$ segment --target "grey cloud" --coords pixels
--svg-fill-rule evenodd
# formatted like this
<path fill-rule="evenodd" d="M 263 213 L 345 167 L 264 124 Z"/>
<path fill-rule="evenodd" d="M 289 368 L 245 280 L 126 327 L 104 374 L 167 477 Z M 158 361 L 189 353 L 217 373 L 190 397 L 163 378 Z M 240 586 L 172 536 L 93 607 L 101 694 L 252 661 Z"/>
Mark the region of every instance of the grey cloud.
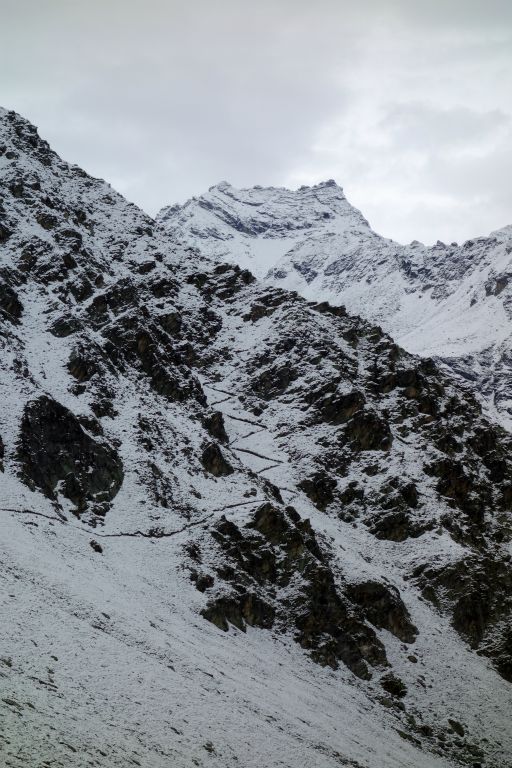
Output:
<path fill-rule="evenodd" d="M 505 130 L 510 132 L 511 116 L 498 109 L 483 112 L 465 107 L 442 109 L 419 103 L 391 105 L 380 123 L 380 128 L 387 133 L 392 143 L 398 147 L 424 150 L 430 152 L 449 151 L 473 148 L 477 149 L 485 142 L 499 136 Z"/>
<path fill-rule="evenodd" d="M 0 48 L 0 101 L 31 118 L 62 155 L 109 181 L 152 214 L 161 206 L 200 193 L 223 178 L 236 185 L 312 183 L 335 176 L 351 198 L 383 233 L 404 240 L 417 237 L 432 241 L 451 232 L 457 239 L 508 223 L 511 200 L 503 169 L 509 167 L 509 116 L 512 112 L 512 6 L 509 2 L 466 0 L 407 2 L 403 0 L 316 0 L 261 0 L 257 3 L 241 0 L 108 0 L 0 0 L 3 39 Z M 475 211 L 475 189 L 479 189 L 487 210 Z M 465 146 L 467 158 L 456 157 Z"/>

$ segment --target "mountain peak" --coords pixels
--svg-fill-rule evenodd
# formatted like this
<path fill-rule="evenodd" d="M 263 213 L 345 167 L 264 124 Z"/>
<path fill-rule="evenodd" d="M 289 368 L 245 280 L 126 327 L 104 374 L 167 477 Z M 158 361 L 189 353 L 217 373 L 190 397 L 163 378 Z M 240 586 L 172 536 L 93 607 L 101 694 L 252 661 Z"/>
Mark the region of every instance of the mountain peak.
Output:
<path fill-rule="evenodd" d="M 210 186 L 208 192 L 212 192 L 216 190 L 220 190 L 220 191 L 228 189 L 232 187 L 232 186 L 228 181 L 224 180 L 223 180 L 214 185 Z"/>
<path fill-rule="evenodd" d="M 323 188 L 336 188 L 342 191 L 343 191 L 343 188 L 337 184 L 338 183 L 332 178 L 325 181 L 322 181 L 313 186 L 312 188 L 316 189 Z"/>
<path fill-rule="evenodd" d="M 208 254 L 222 260 L 232 260 L 235 250 L 238 263 L 261 277 L 283 256 L 314 233 L 320 237 L 352 232 L 354 237 L 375 237 L 362 213 L 348 202 L 342 188 L 332 178 L 312 186 L 302 186 L 296 190 L 279 187 L 266 187 L 236 188 L 224 181 L 212 187 L 203 195 L 193 198 L 182 205 L 165 207 L 156 218 L 174 238 L 194 248 L 208 247 Z"/>
<path fill-rule="evenodd" d="M 388 300 L 392 284 L 382 279 L 395 259 L 402 271 L 390 275 L 398 285 L 414 286 L 423 262 L 377 236 L 331 182 L 300 190 L 217 187 L 182 206 L 172 207 L 160 226 L 107 185 L 59 159 L 26 121 L 8 112 L 0 121 L 0 392 L 1 579 L 8 620 L 0 622 L 2 695 L 0 753 L 11 768 L 107 766 L 239 766 L 302 765 L 439 768 L 476 764 L 510 768 L 512 692 L 510 569 L 511 438 L 485 420 L 475 399 L 434 365 L 402 350 L 380 328 L 325 301 L 310 301 L 215 259 L 271 262 L 285 251 L 295 273 L 314 286 L 314 271 L 357 279 Z M 503 274 L 488 283 L 491 310 L 506 292 Z M 205 253 L 178 253 L 192 241 Z M 470 261 L 480 243 L 461 253 Z M 429 258 L 447 261 L 444 249 Z"/>

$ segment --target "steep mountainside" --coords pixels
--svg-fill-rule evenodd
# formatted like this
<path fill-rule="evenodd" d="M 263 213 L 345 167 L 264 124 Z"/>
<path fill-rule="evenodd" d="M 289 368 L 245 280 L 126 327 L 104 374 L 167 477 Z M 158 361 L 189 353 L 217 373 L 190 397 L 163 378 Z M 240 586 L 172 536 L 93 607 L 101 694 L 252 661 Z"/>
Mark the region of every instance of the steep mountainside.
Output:
<path fill-rule="evenodd" d="M 106 184 L 59 160 L 32 126 L 13 112 L 0 111 L 0 336 L 3 364 L 0 371 L 0 518 L 2 522 L 0 656 L 0 757 L 9 768 L 107 766 L 181 767 L 294 766 L 388 768 L 509 767 L 512 747 L 511 449 L 510 436 L 483 418 L 480 406 L 432 363 L 406 353 L 378 328 L 342 310 L 258 282 L 249 271 L 182 248 L 177 240 Z"/>
<path fill-rule="evenodd" d="M 348 203 L 341 189 L 332 180 L 313 187 L 303 187 L 294 192 L 285 189 L 261 188 L 238 190 L 223 183 L 183 205 L 163 209 L 158 218 L 175 239 L 227 261 L 249 268 L 256 274 L 279 286 L 295 290 L 308 299 L 327 300 L 382 326 L 398 342 L 412 353 L 438 358 L 477 392 L 491 417 L 500 419 L 508 428 L 512 427 L 512 360 L 511 356 L 512 310 L 512 226 L 484 237 L 469 241 L 460 246 L 440 243 L 428 248 L 417 242 L 404 246 L 377 235 L 359 212 Z"/>

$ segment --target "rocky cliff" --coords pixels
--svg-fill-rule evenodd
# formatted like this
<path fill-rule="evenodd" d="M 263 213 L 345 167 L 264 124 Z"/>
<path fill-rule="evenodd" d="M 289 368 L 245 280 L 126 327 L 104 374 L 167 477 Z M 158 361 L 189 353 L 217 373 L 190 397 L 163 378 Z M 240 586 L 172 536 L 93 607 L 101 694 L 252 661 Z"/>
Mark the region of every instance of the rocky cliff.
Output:
<path fill-rule="evenodd" d="M 36 129 L 13 112 L 0 111 L 1 242 L 0 246 L 1 436 L 2 616 L 0 635 L 0 753 L 6 766 L 216 766 L 297 765 L 369 767 L 509 765 L 512 663 L 510 567 L 511 454 L 509 434 L 483 417 L 480 405 L 432 362 L 411 356 L 375 325 L 326 302 L 311 301 L 257 280 L 249 270 L 223 263 L 218 254 L 199 252 L 119 196 L 110 186 L 63 162 L 38 135 Z"/>
<path fill-rule="evenodd" d="M 377 235 L 359 211 L 350 205 L 340 187 L 332 180 L 312 187 L 303 187 L 295 191 L 272 188 L 235 189 L 225 182 L 183 205 L 164 208 L 157 218 L 175 239 L 229 262 L 247 267 L 272 284 L 297 291 L 310 300 L 327 300 L 378 324 L 408 351 L 436 359 L 465 386 L 469 386 L 478 396 L 490 416 L 510 429 L 512 422 L 511 386 L 512 268 L 512 226 L 460 245 L 439 242 L 431 248 L 418 242 L 402 245 Z"/>

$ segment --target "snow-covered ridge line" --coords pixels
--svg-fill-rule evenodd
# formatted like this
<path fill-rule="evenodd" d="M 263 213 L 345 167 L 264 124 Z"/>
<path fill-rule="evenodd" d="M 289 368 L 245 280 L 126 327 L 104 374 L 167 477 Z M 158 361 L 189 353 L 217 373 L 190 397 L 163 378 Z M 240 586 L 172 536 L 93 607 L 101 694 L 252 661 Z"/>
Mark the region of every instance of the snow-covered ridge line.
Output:
<path fill-rule="evenodd" d="M 270 283 L 295 290 L 309 299 L 330 301 L 379 324 L 409 351 L 420 355 L 436 357 L 478 393 L 489 414 L 509 428 L 512 424 L 512 375 L 509 357 L 512 329 L 512 225 L 502 228 L 485 237 L 475 238 L 460 245 L 440 243 L 429 248 L 416 241 L 403 246 L 375 233 L 361 213 L 348 202 L 341 187 L 331 181 L 293 191 L 282 188 L 255 188 L 238 190 L 224 182 L 182 205 L 164 208 L 157 217 L 173 238 L 215 258 L 247 267 Z"/>
<path fill-rule="evenodd" d="M 87 763 L 102 768 L 260 768 L 264 766 L 339 768 L 454 768 L 484 764 L 509 768 L 512 659 L 510 644 L 511 437 L 483 417 L 478 403 L 432 363 L 408 354 L 376 325 L 324 302 L 312 301 L 255 279 L 250 272 L 183 245 L 105 183 L 62 161 L 22 117 L 0 110 L 0 548 L 0 763 L 12 768 L 83 768 Z M 344 204 L 338 189 L 330 183 L 310 194 L 311 231 Z M 261 221 L 253 213 L 239 226 L 275 228 L 270 208 Z M 304 218 L 292 211 L 279 232 L 304 231 Z M 350 230 L 367 226 L 347 208 Z"/>

